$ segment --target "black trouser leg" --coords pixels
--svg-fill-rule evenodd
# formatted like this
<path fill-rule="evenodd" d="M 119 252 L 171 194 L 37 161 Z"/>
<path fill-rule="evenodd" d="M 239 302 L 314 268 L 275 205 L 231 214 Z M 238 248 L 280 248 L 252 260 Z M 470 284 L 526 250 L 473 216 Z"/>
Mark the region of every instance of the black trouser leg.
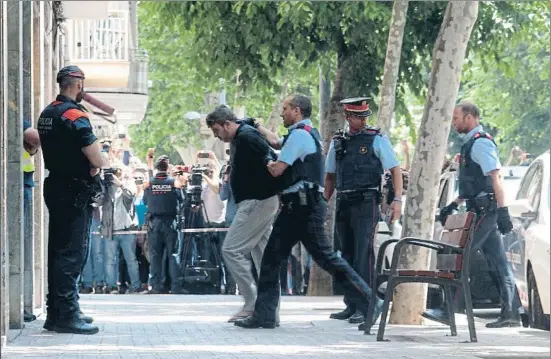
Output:
<path fill-rule="evenodd" d="M 263 255 L 258 285 L 258 293 L 255 308 L 255 316 L 262 322 L 276 322 L 276 311 L 279 303 L 280 295 L 280 269 L 282 261 L 290 256 L 293 246 L 298 242 L 299 237 L 294 234 L 293 221 L 294 212 L 284 208 L 278 215 L 274 223 L 272 231 Z"/>
<path fill-rule="evenodd" d="M 518 312 L 518 308 L 515 307 L 516 300 L 515 299 L 516 285 L 513 273 L 510 265 L 507 260 L 503 242 L 497 228 L 497 211 L 489 211 L 481 215 L 476 227 L 471 250 L 474 251 L 481 249 L 490 265 L 489 268 L 495 268 L 495 273 L 499 286 L 499 290 L 503 306 L 502 314 L 506 316 L 515 316 Z"/>
<path fill-rule="evenodd" d="M 48 309 L 53 308 L 59 321 L 69 322 L 76 318 L 80 310 L 78 303 L 77 281 L 82 272 L 88 252 L 89 238 L 89 233 L 92 217 L 92 207 L 87 207 L 83 209 L 74 207 L 75 194 L 70 192 L 66 184 L 54 181 L 49 177 L 45 182 L 44 193 L 45 201 L 50 214 L 49 239 L 48 250 L 49 260 L 52 259 L 48 266 L 49 291 L 48 298 Z"/>
<path fill-rule="evenodd" d="M 165 247 L 164 244 L 164 240 L 161 226 L 162 222 L 160 219 L 152 218 L 150 227 L 148 229 L 148 236 L 150 255 L 150 271 L 151 287 L 154 292 L 161 292 L 163 289 L 162 277 L 163 257 Z"/>
<path fill-rule="evenodd" d="M 352 264 L 354 257 L 354 234 L 350 222 L 350 216 L 351 214 L 348 206 L 338 200 L 337 203 L 336 224 L 335 228 L 340 242 L 341 255 L 348 263 Z M 345 293 L 343 300 L 346 306 L 352 313 L 356 311 L 356 306 Z"/>
<path fill-rule="evenodd" d="M 177 243 L 177 232 L 173 225 L 172 221 L 164 223 L 163 230 L 164 242 L 167 254 L 166 259 L 168 263 L 168 269 L 170 277 L 170 287 L 172 292 L 176 293 L 182 290 L 182 279 L 183 274 L 180 268 L 176 262 L 176 259 L 173 255 L 176 243 Z"/>
<path fill-rule="evenodd" d="M 350 301 L 356 305 L 356 309 L 361 311 L 365 316 L 371 295 L 371 289 L 368 285 L 353 269 L 347 261 L 336 254 L 332 249 L 329 241 L 326 236 L 324 228 L 324 223 L 326 211 L 326 205 L 320 197 L 320 200 L 310 206 L 304 216 L 295 216 L 295 218 L 306 219 L 307 226 L 302 225 L 302 230 L 296 230 L 300 226 L 295 227 L 295 232 L 300 236 L 302 242 L 316 263 L 323 269 L 333 275 L 342 286 L 347 297 Z"/>

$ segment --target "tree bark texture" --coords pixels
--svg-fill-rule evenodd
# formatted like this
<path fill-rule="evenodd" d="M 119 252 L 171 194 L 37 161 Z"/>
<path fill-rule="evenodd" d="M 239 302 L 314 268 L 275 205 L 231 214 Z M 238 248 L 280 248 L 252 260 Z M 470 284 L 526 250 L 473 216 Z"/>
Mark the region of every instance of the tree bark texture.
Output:
<path fill-rule="evenodd" d="M 449 1 L 433 51 L 431 75 L 428 86 L 428 94 L 418 135 L 415 154 L 411 168 L 405 216 L 402 237 L 432 238 L 439 181 L 454 108 L 460 82 L 463 63 L 468 43 L 478 12 L 478 1 Z M 421 313 L 425 310 L 426 298 L 426 285 L 418 284 L 403 284 L 395 289 L 390 321 L 393 324 L 421 324 Z M 400 256 L 400 267 L 411 269 L 427 269 L 429 264 L 429 252 L 419 247 L 410 247 L 404 249 Z"/>
<path fill-rule="evenodd" d="M 319 112 L 324 114 L 320 121 L 321 135 L 324 141 L 324 145 L 325 153 L 328 149 L 333 136 L 337 130 L 343 126 L 344 122 L 344 116 L 342 106 L 340 102 L 343 98 L 343 72 L 346 71 L 346 61 L 339 59 L 332 95 L 327 108 L 323 112 L 321 108 Z M 319 267 L 314 261 L 312 265 L 310 272 L 308 295 L 313 296 L 328 296 L 333 295 L 332 276 Z M 332 199 L 328 202 L 327 213 L 325 223 L 325 232 L 328 239 L 332 245 L 334 236 L 335 210 L 336 196 L 332 196 Z"/>
<path fill-rule="evenodd" d="M 265 122 L 265 127 L 271 131 L 277 134 L 282 123 L 281 114 L 282 106 L 285 99 L 289 94 L 288 93 L 289 83 L 286 77 L 280 92 L 280 96 L 274 101 L 271 113 L 270 113 L 269 117 Z"/>
<path fill-rule="evenodd" d="M 394 2 L 388 40 L 381 94 L 381 100 L 378 111 L 377 122 L 377 126 L 381 128 L 382 132 L 388 133 L 390 129 L 392 116 L 395 108 L 395 93 L 399 72 L 402 44 L 407 15 L 408 5 L 408 0 L 399 0 Z"/>

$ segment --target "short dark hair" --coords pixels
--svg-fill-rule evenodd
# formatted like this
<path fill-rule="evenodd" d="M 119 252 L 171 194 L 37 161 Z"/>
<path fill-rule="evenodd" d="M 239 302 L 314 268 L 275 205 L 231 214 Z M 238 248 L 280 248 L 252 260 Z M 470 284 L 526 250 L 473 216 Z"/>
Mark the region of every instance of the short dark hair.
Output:
<path fill-rule="evenodd" d="M 168 170 L 169 163 L 168 160 L 164 160 L 157 163 L 156 168 L 158 171 L 165 172 Z"/>
<path fill-rule="evenodd" d="M 480 117 L 480 111 L 479 109 L 474 103 L 470 102 L 462 102 L 457 105 L 461 110 L 464 115 L 472 115 L 475 119 L 479 119 Z"/>
<path fill-rule="evenodd" d="M 235 122 L 238 120 L 236 116 L 228 106 L 224 105 L 218 105 L 207 115 L 206 119 L 206 123 L 209 128 L 216 124 L 223 125 L 226 121 Z"/>
<path fill-rule="evenodd" d="M 60 91 L 65 91 L 76 84 L 80 79 L 80 78 L 73 77 L 69 76 L 65 76 L 59 80 L 59 83 Z"/>
<path fill-rule="evenodd" d="M 301 94 L 294 94 L 290 96 L 289 105 L 292 107 L 298 107 L 301 111 L 303 118 L 310 118 L 312 113 L 312 103 L 310 99 L 306 96 Z"/>

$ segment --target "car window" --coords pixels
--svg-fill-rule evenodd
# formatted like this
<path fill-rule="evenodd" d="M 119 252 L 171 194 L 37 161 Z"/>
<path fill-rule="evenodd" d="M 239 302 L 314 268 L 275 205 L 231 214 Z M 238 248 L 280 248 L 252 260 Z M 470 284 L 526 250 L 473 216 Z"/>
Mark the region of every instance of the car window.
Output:
<path fill-rule="evenodd" d="M 537 209 L 539 206 L 541 193 L 541 189 L 543 178 L 543 173 L 542 166 L 538 166 L 534 174 L 532 181 L 530 182 L 530 186 L 528 190 L 528 197 L 527 197 L 532 208 Z"/>
<path fill-rule="evenodd" d="M 530 182 L 532 181 L 536 169 L 536 165 L 532 165 L 529 169 L 523 178 L 520 187 L 516 196 L 517 201 L 518 200 L 527 198 L 528 194 L 528 190 L 530 186 Z"/>
<path fill-rule="evenodd" d="M 440 190 L 441 195 L 439 199 L 438 207 L 436 208 L 441 208 L 445 207 L 448 203 L 448 190 L 450 181 L 448 180 L 445 180 L 441 181 L 441 192 Z"/>
<path fill-rule="evenodd" d="M 541 192 L 541 188 L 543 177 L 543 170 L 542 166 L 538 162 L 530 168 L 522 182 L 520 189 L 517 196 L 517 199 L 528 199 L 530 205 L 534 208 L 538 208 Z"/>

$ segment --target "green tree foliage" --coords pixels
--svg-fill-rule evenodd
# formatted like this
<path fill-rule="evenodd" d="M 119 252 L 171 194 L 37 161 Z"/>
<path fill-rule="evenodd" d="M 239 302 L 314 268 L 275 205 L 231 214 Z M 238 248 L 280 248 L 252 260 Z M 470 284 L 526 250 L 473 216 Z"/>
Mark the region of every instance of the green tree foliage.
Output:
<path fill-rule="evenodd" d="M 171 154 L 178 159 L 174 145 L 184 146 L 190 144 L 197 144 L 199 139 L 199 120 L 185 120 L 184 115 L 191 111 L 206 113 L 211 109 L 205 101 L 205 96 L 210 93 L 218 93 L 225 89 L 228 106 L 244 105 L 248 116 L 267 119 L 270 115 L 274 104 L 280 97 L 282 88 L 307 94 L 313 98 L 318 97 L 318 68 L 313 66 L 307 67 L 291 55 L 283 60 L 281 67 L 272 71 L 268 81 L 250 80 L 248 73 L 241 68 L 235 67 L 230 69 L 217 66 L 206 60 L 212 53 L 196 50 L 201 44 L 194 43 L 198 37 L 193 29 L 188 29 L 180 23 L 168 21 L 170 17 L 153 2 L 142 2 L 139 7 L 140 35 L 140 46 L 149 52 L 149 78 L 152 82 L 152 86 L 149 90 L 149 105 L 145 118 L 141 124 L 132 128 L 133 146 L 142 158 L 149 147 L 155 147 L 159 153 Z M 318 117 L 318 105 L 315 101 L 313 112 L 314 122 Z M 244 73 L 238 78 L 244 86 L 237 86 L 237 69 Z M 216 51 L 217 46 L 210 43 L 210 50 Z"/>
<path fill-rule="evenodd" d="M 550 27 L 549 22 L 550 2 L 537 1 L 512 4 L 516 10 L 510 18 L 496 18 L 495 22 L 502 23 L 504 27 L 513 28 L 513 23 L 519 24 L 515 33 L 508 31 L 508 36 L 493 44 L 498 55 L 489 55 L 479 52 L 472 56 L 463 87 L 462 98 L 475 102 L 481 109 L 483 123 L 493 127 L 494 133 L 500 146 L 502 160 L 506 160 L 512 147 L 517 145 L 526 151 L 538 155 L 549 148 L 549 95 L 549 74 L 550 62 L 549 57 Z"/>

